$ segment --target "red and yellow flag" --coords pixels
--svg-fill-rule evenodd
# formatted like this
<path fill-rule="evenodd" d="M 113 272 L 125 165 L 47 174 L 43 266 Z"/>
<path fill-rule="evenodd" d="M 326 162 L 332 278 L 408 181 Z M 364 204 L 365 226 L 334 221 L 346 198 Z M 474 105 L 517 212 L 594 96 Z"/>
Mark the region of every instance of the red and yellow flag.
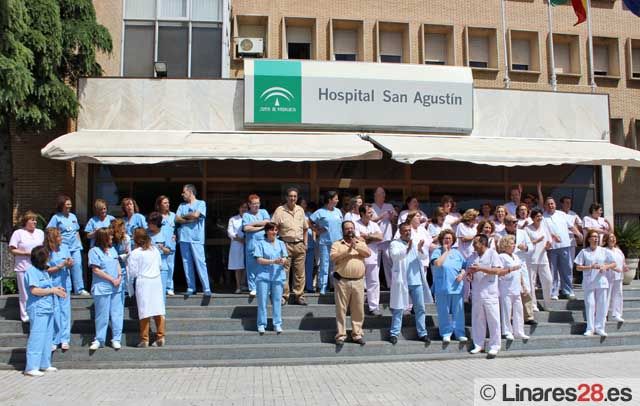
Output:
<path fill-rule="evenodd" d="M 574 25 L 574 26 L 586 21 L 587 15 L 587 0 L 571 0 L 572 5 L 575 13 L 578 18 L 577 22 Z"/>

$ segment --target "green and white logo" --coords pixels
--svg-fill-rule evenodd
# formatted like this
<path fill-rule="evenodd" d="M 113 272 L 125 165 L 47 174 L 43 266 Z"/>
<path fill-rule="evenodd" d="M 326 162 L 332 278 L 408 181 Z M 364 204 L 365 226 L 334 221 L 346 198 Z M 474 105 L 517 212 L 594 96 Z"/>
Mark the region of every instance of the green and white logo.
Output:
<path fill-rule="evenodd" d="M 289 61 L 255 60 L 254 65 L 254 122 L 259 123 L 301 123 L 302 80 L 301 75 L 301 63 L 297 61 Z"/>

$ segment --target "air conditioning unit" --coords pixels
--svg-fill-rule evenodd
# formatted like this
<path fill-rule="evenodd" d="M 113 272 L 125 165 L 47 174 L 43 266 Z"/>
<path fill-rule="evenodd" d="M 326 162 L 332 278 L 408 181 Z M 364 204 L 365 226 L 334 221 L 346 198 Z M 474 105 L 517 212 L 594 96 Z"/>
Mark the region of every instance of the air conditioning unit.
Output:
<path fill-rule="evenodd" d="M 239 55 L 251 55 L 262 54 L 264 50 L 264 42 L 263 38 L 254 38 L 240 37 L 236 39 L 237 53 Z"/>

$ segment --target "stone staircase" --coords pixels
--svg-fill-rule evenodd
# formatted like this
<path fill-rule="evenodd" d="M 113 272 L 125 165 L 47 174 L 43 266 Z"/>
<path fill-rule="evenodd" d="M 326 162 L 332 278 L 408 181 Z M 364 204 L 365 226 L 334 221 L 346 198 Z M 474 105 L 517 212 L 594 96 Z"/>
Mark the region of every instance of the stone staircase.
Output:
<path fill-rule="evenodd" d="M 247 295 L 215 294 L 211 300 L 198 295 L 187 298 L 181 296 L 167 297 L 167 345 L 163 347 L 134 348 L 138 341 L 138 325 L 135 307 L 126 306 L 122 349 L 118 351 L 106 347 L 94 352 L 87 350 L 93 336 L 93 304 L 91 298 L 72 297 L 72 333 L 71 350 L 63 352 L 58 348 L 53 357 L 56 366 L 63 368 L 111 368 L 176 367 L 226 365 L 266 365 L 417 360 L 473 357 L 468 352 L 470 344 L 462 345 L 455 341 L 447 345 L 441 342 L 437 329 L 438 321 L 434 305 L 427 306 L 427 325 L 433 342 L 427 346 L 417 340 L 412 316 L 405 317 L 403 331 L 397 345 L 393 346 L 388 341 L 391 314 L 388 308 L 389 292 L 382 292 L 381 302 L 385 303 L 382 317 L 367 316 L 364 325 L 367 344 L 363 346 L 347 342 L 342 349 L 337 349 L 333 339 L 335 332 L 335 309 L 333 296 L 307 295 L 308 306 L 286 305 L 283 309 L 283 335 L 276 335 L 272 330 L 260 337 L 256 331 L 256 305 L 248 300 Z M 525 326 L 525 332 L 532 337 L 528 341 L 516 340 L 508 343 L 505 339 L 499 356 L 545 355 L 559 353 L 640 350 L 640 282 L 624 287 L 624 323 L 607 322 L 608 337 L 582 337 L 585 326 L 583 311 L 582 291 L 577 288 L 575 301 L 563 300 L 554 301 L 551 309 L 535 313 L 538 326 Z M 0 368 L 24 368 L 28 324 L 18 321 L 17 296 L 0 297 Z M 467 326 L 470 327 L 470 310 L 467 306 Z"/>

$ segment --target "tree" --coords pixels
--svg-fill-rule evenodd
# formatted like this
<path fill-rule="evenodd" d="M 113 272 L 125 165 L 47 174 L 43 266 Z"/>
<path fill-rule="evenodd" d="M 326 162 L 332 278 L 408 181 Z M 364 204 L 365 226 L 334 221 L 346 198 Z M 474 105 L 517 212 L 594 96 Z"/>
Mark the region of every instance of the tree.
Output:
<path fill-rule="evenodd" d="M 13 181 L 10 126 L 20 129 L 45 130 L 50 129 L 63 120 L 77 117 L 78 103 L 74 89 L 80 76 L 100 76 L 103 70 L 96 61 L 96 51 L 111 52 L 112 48 L 111 38 L 106 28 L 97 22 L 92 0 L 0 0 L 0 235 L 5 238 L 12 229 Z"/>

